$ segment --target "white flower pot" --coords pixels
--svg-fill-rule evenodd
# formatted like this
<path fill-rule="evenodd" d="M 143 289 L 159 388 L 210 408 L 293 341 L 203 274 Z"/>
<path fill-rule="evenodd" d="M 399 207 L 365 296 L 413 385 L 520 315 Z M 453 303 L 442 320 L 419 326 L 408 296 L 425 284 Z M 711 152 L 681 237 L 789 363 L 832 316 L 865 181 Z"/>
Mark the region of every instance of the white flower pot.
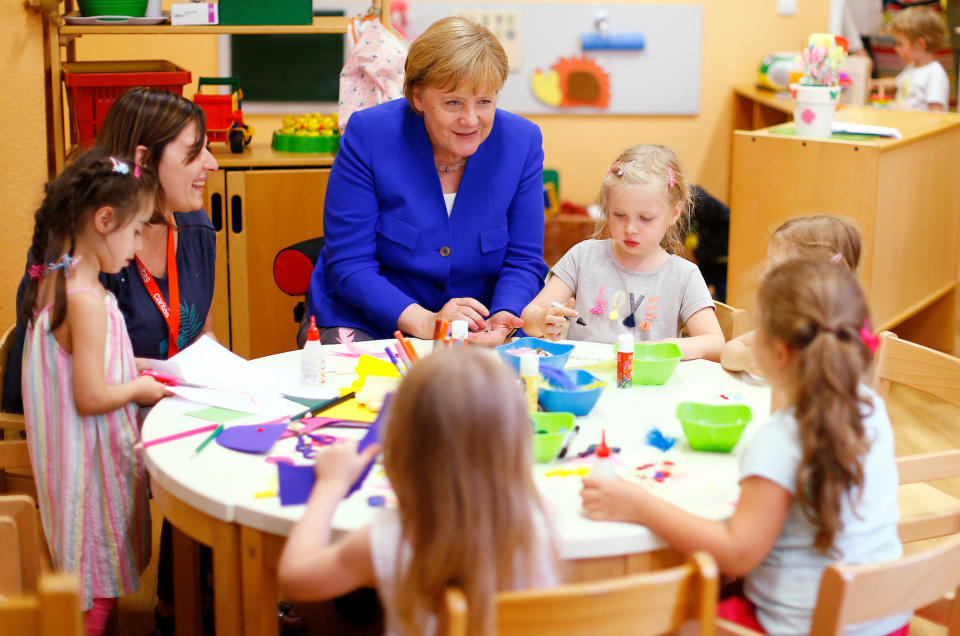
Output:
<path fill-rule="evenodd" d="M 825 138 L 830 137 L 832 123 L 841 91 L 840 86 L 816 86 L 794 83 L 789 86 L 794 102 L 794 117 L 795 129 L 798 136 Z"/>

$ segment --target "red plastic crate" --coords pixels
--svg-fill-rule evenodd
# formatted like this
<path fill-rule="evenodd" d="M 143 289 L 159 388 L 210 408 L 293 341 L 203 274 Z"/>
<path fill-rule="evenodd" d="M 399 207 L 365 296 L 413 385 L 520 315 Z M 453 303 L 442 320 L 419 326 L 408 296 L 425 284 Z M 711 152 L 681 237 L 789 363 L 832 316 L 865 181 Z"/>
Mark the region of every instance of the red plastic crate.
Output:
<path fill-rule="evenodd" d="M 91 148 L 108 109 L 120 95 L 131 87 L 144 86 L 165 90 L 182 95 L 184 86 L 192 81 L 191 72 L 164 60 L 144 60 L 140 61 L 63 62 L 63 77 L 66 86 L 74 140 L 85 148 Z"/>

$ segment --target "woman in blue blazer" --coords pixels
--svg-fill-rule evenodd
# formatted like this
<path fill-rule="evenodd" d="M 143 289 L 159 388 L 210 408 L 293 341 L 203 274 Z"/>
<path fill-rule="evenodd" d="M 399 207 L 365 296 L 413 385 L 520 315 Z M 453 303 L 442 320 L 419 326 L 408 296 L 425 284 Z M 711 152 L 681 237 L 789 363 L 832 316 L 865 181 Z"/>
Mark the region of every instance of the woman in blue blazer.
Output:
<path fill-rule="evenodd" d="M 485 28 L 460 18 L 446 18 L 434 24 L 412 44 L 406 62 L 405 97 L 352 114 L 328 182 L 324 219 L 325 245 L 313 273 L 310 290 L 310 313 L 316 316 L 323 342 L 336 342 L 338 327 L 354 328 L 356 340 L 389 337 L 398 329 L 411 336 L 431 339 L 436 319 L 469 321 L 472 340 L 498 345 L 512 329 L 522 326 L 519 313 L 541 288 L 547 271 L 543 258 L 542 138 L 537 125 L 496 108 L 496 99 L 508 72 L 507 58 L 498 40 Z"/>

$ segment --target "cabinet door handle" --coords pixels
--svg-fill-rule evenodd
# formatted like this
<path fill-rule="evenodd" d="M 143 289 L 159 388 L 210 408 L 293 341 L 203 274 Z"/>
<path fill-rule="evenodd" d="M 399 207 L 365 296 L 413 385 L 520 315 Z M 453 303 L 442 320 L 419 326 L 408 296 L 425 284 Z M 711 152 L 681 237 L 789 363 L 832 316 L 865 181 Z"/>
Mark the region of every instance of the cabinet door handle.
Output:
<path fill-rule="evenodd" d="M 231 225 L 232 231 L 236 234 L 242 232 L 242 198 L 238 195 L 233 195 L 231 198 Z"/>
<path fill-rule="evenodd" d="M 213 193 L 210 198 L 211 204 L 211 220 L 216 232 L 222 231 L 223 226 L 223 206 L 222 195 L 219 193 Z"/>

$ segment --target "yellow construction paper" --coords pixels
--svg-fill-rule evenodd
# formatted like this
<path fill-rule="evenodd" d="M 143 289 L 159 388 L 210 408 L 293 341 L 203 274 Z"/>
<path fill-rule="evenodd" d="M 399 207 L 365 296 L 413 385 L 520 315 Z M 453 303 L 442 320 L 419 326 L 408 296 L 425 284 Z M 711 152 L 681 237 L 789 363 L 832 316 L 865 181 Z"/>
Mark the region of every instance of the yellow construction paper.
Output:
<path fill-rule="evenodd" d="M 326 417 L 372 423 L 376 419 L 377 413 L 369 410 L 359 405 L 356 399 L 351 399 L 347 401 L 321 413 L 321 417 Z"/>

